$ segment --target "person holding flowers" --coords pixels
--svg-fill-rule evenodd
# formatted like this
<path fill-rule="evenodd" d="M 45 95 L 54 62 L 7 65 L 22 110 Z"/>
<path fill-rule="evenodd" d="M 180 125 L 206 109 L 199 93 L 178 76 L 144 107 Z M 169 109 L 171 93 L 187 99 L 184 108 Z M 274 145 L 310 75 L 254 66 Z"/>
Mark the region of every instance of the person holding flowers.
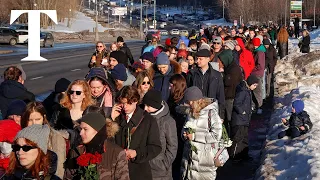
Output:
<path fill-rule="evenodd" d="M 218 151 L 220 146 L 220 142 L 222 135 L 222 122 L 219 116 L 218 105 L 217 101 L 213 101 L 212 99 L 203 97 L 201 90 L 197 86 L 193 86 L 186 89 L 185 93 L 184 100 L 189 106 L 187 121 L 182 132 L 183 138 L 186 140 L 183 154 L 181 171 L 183 179 L 196 180 L 200 179 L 203 180 L 214 180 L 216 176 L 215 156 Z"/>
<path fill-rule="evenodd" d="M 113 143 L 107 140 L 106 123 L 107 122 L 104 116 L 100 113 L 94 112 L 90 112 L 82 117 L 80 120 L 80 129 L 81 127 L 80 135 L 83 143 L 84 144 L 76 148 L 69 151 L 67 159 L 65 163 L 66 170 L 65 174 L 64 179 L 98 180 L 129 180 L 129 175 L 128 164 L 126 156 L 126 152 L 120 147 Z"/>

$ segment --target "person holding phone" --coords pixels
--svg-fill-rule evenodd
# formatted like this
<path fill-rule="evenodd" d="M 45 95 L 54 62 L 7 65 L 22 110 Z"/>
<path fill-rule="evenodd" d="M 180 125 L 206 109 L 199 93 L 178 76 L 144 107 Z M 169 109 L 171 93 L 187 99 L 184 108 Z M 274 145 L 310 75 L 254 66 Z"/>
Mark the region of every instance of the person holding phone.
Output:
<path fill-rule="evenodd" d="M 140 96 L 137 89 L 132 86 L 125 86 L 119 91 L 116 105 L 112 109 L 111 117 L 113 121 L 117 122 L 120 127 L 118 132 L 115 137 L 115 143 L 122 147 L 122 148 L 126 150 L 126 155 L 129 162 L 129 175 L 131 180 L 152 180 L 152 175 L 150 166 L 149 161 L 156 157 L 162 150 L 161 145 L 160 139 L 159 130 L 156 120 L 148 113 L 142 109 L 138 106 L 137 106 L 140 99 Z M 141 173 L 141 169 L 145 170 Z"/>
<path fill-rule="evenodd" d="M 89 62 L 88 67 L 90 68 L 95 67 L 108 66 L 108 52 L 104 43 L 100 41 L 99 40 L 96 44 L 96 50 L 93 54 L 90 61 Z"/>

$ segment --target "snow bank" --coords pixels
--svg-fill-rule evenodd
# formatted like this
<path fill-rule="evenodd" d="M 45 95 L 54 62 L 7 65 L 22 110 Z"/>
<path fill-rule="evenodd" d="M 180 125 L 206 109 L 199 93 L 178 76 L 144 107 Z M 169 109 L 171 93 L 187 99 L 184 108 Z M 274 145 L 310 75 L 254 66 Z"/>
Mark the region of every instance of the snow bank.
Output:
<path fill-rule="evenodd" d="M 229 27 L 233 26 L 233 23 L 230 23 L 225 20 L 226 19 L 220 18 L 222 19 L 211 20 L 201 21 L 201 25 L 202 24 L 209 26 L 213 25 L 222 26 L 231 26 Z"/>
<path fill-rule="evenodd" d="M 71 27 L 69 28 L 68 29 L 67 24 L 68 20 L 66 18 L 64 22 L 59 22 L 58 24 L 48 28 L 49 29 L 44 29 L 44 31 L 49 31 L 60 32 L 71 33 L 78 32 L 86 30 L 88 30 L 91 32 L 93 32 L 93 30 L 96 26 L 95 21 L 89 17 L 87 17 L 84 13 L 78 12 L 76 12 L 75 17 L 76 18 L 71 19 Z M 103 32 L 108 29 L 104 27 L 100 24 L 98 24 L 98 30 L 99 32 Z"/>
<path fill-rule="evenodd" d="M 277 98 L 275 101 L 276 106 L 277 106 L 272 115 L 269 124 L 269 129 L 266 142 L 266 146 L 264 151 L 262 164 L 258 170 L 257 169 L 256 179 L 266 179 L 270 180 L 281 179 L 320 179 L 320 155 L 319 151 L 320 129 L 320 120 L 319 111 L 320 105 L 319 101 L 320 97 L 320 89 L 316 87 L 309 87 L 305 86 L 293 90 L 285 96 Z M 281 123 L 281 118 L 287 118 L 290 116 L 291 108 L 291 103 L 297 99 L 302 99 L 305 104 L 305 109 L 308 113 L 313 123 L 313 127 L 311 132 L 292 140 L 287 137 L 281 139 L 277 139 L 279 132 L 283 131 L 287 128 Z"/>

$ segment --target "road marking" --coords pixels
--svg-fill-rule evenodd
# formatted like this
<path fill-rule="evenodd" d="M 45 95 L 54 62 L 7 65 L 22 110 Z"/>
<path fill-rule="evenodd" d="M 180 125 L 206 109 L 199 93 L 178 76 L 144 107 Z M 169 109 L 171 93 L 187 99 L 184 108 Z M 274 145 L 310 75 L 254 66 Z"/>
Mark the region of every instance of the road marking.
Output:
<path fill-rule="evenodd" d="M 73 72 L 82 70 L 80 69 L 74 69 L 70 71 L 72 71 Z"/>
<path fill-rule="evenodd" d="M 39 76 L 37 77 L 29 79 L 31 80 L 35 80 L 43 78 L 43 76 Z"/>

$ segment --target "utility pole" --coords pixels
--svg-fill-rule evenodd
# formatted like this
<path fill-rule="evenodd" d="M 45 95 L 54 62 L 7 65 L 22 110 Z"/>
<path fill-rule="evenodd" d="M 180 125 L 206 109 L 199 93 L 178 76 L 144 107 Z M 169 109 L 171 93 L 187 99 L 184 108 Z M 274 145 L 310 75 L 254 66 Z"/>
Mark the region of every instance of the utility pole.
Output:
<path fill-rule="evenodd" d="M 153 20 L 154 29 L 156 29 L 156 0 L 154 0 L 154 22 Z"/>
<path fill-rule="evenodd" d="M 143 33 L 142 20 L 143 4 L 143 0 L 141 0 L 140 11 L 140 34 L 142 40 L 143 38 Z"/>
<path fill-rule="evenodd" d="M 131 0 L 130 5 L 130 27 L 132 24 L 132 14 L 133 4 L 133 0 Z"/>
<path fill-rule="evenodd" d="M 91 0 L 88 0 L 89 4 L 89 9 L 91 9 L 90 6 L 91 8 L 90 4 Z"/>
<path fill-rule="evenodd" d="M 314 0 L 314 26 L 316 26 L 316 1 L 318 0 Z"/>
<path fill-rule="evenodd" d="M 225 17 L 225 1 L 223 0 L 223 20 Z"/>
<path fill-rule="evenodd" d="M 99 41 L 98 28 L 98 16 L 97 1 L 99 0 L 95 0 L 95 4 L 96 16 L 96 20 L 95 35 L 95 40 L 96 42 Z"/>
<path fill-rule="evenodd" d="M 284 21 L 285 25 L 286 27 L 287 25 L 287 7 L 288 5 L 287 0 L 286 0 L 285 5 L 285 23 Z"/>

